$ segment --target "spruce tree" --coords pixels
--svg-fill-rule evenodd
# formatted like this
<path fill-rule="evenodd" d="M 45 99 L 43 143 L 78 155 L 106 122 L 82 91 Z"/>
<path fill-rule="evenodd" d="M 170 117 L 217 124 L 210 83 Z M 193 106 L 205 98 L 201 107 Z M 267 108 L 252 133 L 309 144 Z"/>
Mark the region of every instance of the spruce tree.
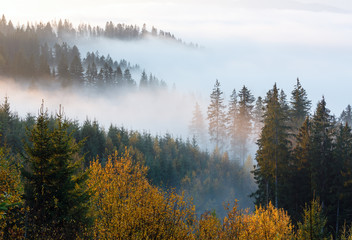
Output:
<path fill-rule="evenodd" d="M 85 229 L 90 224 L 90 219 L 88 216 L 88 205 L 89 195 L 84 186 L 87 175 L 80 170 L 81 158 L 77 159 L 77 155 L 80 150 L 80 144 L 75 143 L 73 137 L 67 133 L 68 124 L 64 121 L 61 111 L 58 113 L 54 129 L 49 129 L 49 120 L 47 112 L 42 104 L 40 111 L 33 129 L 29 131 L 30 144 L 26 145 L 26 159 L 22 174 L 25 180 L 24 195 L 25 205 L 28 210 L 26 214 L 26 238 L 33 239 L 73 239 L 82 235 Z"/>
<path fill-rule="evenodd" d="M 204 146 L 206 143 L 206 138 L 205 134 L 206 134 L 204 119 L 200 106 L 198 103 L 197 101 L 193 112 L 193 117 L 191 123 L 189 127 L 190 134 L 194 137 L 194 139 L 202 145 Z"/>
<path fill-rule="evenodd" d="M 83 83 L 83 74 L 84 70 L 81 63 L 81 59 L 76 55 L 75 55 L 70 65 L 69 71 L 70 71 L 71 78 L 78 83 Z"/>
<path fill-rule="evenodd" d="M 297 77 L 297 82 L 295 86 L 294 85 L 294 89 L 291 93 L 291 100 L 290 102 L 291 106 L 290 113 L 292 130 L 296 134 L 301 126 L 305 120 L 306 116 L 308 116 L 311 105 L 311 102 L 312 101 L 308 100 L 307 94 L 305 90 L 302 86 L 298 78 Z"/>
<path fill-rule="evenodd" d="M 314 190 L 312 187 L 312 178 L 311 153 L 310 155 L 311 147 L 311 122 L 308 116 L 306 118 L 296 137 L 296 145 L 293 150 L 292 157 L 292 162 L 290 168 L 291 170 L 289 176 L 290 182 L 291 182 L 288 195 L 289 193 L 290 200 L 289 209 L 287 209 L 294 220 L 299 220 L 300 216 L 301 209 L 308 203 L 313 200 Z"/>
<path fill-rule="evenodd" d="M 253 110 L 253 122 L 254 120 L 253 129 L 253 133 L 255 137 L 259 137 L 260 134 L 263 126 L 263 125 L 264 105 L 262 97 L 258 96 L 254 107 Z"/>
<path fill-rule="evenodd" d="M 350 105 L 348 105 L 345 110 L 344 109 L 340 116 L 339 120 L 344 126 L 344 124 L 348 124 L 351 128 L 352 126 L 352 109 Z"/>
<path fill-rule="evenodd" d="M 235 89 L 234 89 L 231 94 L 230 99 L 227 116 L 227 121 L 228 127 L 227 125 L 228 136 L 230 140 L 230 149 L 233 153 L 234 159 L 238 159 L 239 160 L 240 158 L 238 154 L 238 135 L 237 130 L 241 127 L 237 121 L 238 109 L 238 97 Z"/>
<path fill-rule="evenodd" d="M 223 92 L 220 89 L 220 84 L 218 80 L 216 80 L 216 82 L 214 86 L 213 91 L 210 96 L 211 100 L 209 107 L 208 105 L 208 110 L 207 115 L 208 113 L 209 126 L 208 131 L 209 129 L 210 140 L 214 143 L 216 148 L 220 150 L 222 150 L 224 146 L 225 142 L 226 132 L 226 127 L 225 122 L 226 118 L 224 110 L 225 110 L 225 107 L 223 103 L 224 100 L 222 96 Z"/>
<path fill-rule="evenodd" d="M 331 210 L 336 212 L 336 220 L 335 231 L 338 232 L 341 224 L 342 224 L 344 220 L 346 224 L 350 225 L 352 221 L 352 212 L 350 207 L 352 203 L 351 199 L 352 199 L 351 185 L 352 176 L 351 172 L 352 166 L 352 135 L 350 126 L 346 123 L 345 125 L 340 124 L 336 133 L 334 148 L 334 169 L 332 170 L 335 176 L 331 185 L 331 189 L 335 196 L 333 200 L 334 204 Z"/>
<path fill-rule="evenodd" d="M 258 149 L 256 154 L 257 166 L 254 172 L 258 186 L 258 190 L 253 195 L 255 198 L 255 203 L 258 205 L 263 205 L 268 204 L 270 200 L 275 203 L 275 207 L 281 206 L 285 206 L 284 195 L 279 193 L 284 193 L 286 178 L 289 155 L 288 124 L 288 118 L 284 111 L 280 102 L 278 90 L 275 84 L 272 90 L 267 93 L 265 113 L 264 116 L 264 126 L 260 137 L 257 143 Z M 282 203 L 278 201 L 282 199 Z"/>
<path fill-rule="evenodd" d="M 141 77 L 139 87 L 141 89 L 146 89 L 148 86 L 148 77 L 145 72 L 146 71 L 143 71 Z"/>
<path fill-rule="evenodd" d="M 237 133 L 240 160 L 242 161 L 242 165 L 243 165 L 245 160 L 248 149 L 247 148 L 247 142 L 248 144 L 249 137 L 252 132 L 252 122 L 253 118 L 252 114 L 253 108 L 253 103 L 255 100 L 254 96 L 251 93 L 244 85 L 238 95 L 239 99 L 238 104 L 238 112 L 236 120 L 237 125 L 238 125 L 236 133 Z"/>

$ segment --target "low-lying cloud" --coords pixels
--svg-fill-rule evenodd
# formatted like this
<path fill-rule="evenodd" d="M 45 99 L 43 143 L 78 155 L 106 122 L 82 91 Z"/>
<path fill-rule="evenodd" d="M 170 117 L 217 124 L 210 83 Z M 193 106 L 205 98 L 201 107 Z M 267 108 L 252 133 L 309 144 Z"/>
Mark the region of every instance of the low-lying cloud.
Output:
<path fill-rule="evenodd" d="M 176 137 L 186 137 L 188 133 L 188 125 L 192 117 L 194 97 L 190 95 L 182 94 L 176 91 L 169 90 L 149 91 L 140 91 L 136 90 L 123 93 L 118 91 L 107 91 L 97 92 L 82 88 L 42 88 L 37 86 L 21 84 L 8 79 L 1 79 L 0 84 L 0 95 L 4 97 L 8 96 L 12 111 L 17 112 L 20 117 L 25 117 L 27 113 L 37 115 L 43 98 L 47 109 L 48 107 L 49 114 L 55 114 L 61 104 L 64 109 L 65 114 L 69 119 L 78 120 L 82 124 L 85 119 L 96 120 L 107 130 L 110 125 L 123 126 L 128 129 L 134 130 L 147 131 L 153 134 L 162 134 L 169 133 Z"/>

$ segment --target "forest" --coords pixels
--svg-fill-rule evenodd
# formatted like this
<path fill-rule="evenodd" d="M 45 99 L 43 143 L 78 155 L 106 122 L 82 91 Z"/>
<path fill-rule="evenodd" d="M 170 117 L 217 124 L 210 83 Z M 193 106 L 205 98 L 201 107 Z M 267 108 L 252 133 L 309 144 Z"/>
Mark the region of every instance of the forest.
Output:
<path fill-rule="evenodd" d="M 255 97 L 245 85 L 238 92 L 234 89 L 226 104 L 220 81 L 216 80 L 210 95 L 206 115 L 196 102 L 189 128 L 191 138 L 174 137 L 171 133 L 153 135 L 147 131 L 136 131 L 112 124 L 106 129 L 96 120 L 90 120 L 90 115 L 83 123 L 69 118 L 60 106 L 50 115 L 43 99 L 37 115 L 18 116 L 11 104 L 11 96 L 5 96 L 0 106 L 0 238 L 5 239 L 352 239 L 351 195 L 352 191 L 352 110 L 350 104 L 337 118 L 329 111 L 324 96 L 314 108 L 298 78 L 289 97 L 275 83 L 264 97 Z M 180 42 L 171 34 L 154 28 L 149 32 L 144 28 L 108 22 L 105 29 L 82 24 L 75 30 L 68 20 L 51 23 L 15 27 L 3 16 L 0 22 L 0 76 L 34 86 L 50 86 L 87 88 L 102 92 L 108 89 L 116 92 L 167 89 L 166 83 L 162 80 L 123 59 L 118 61 L 92 50 L 82 58 L 78 46 L 69 46 L 70 38 L 103 37 L 134 41 L 149 36 Z M 140 75 L 139 84 L 132 76 L 133 72 Z"/>

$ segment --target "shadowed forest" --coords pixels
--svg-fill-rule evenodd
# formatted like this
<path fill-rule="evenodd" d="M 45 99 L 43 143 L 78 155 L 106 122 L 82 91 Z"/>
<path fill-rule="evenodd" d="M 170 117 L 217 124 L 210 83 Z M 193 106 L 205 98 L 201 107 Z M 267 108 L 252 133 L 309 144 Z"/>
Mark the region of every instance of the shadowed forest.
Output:
<path fill-rule="evenodd" d="M 314 106 L 298 78 L 289 96 L 275 84 L 261 97 L 255 97 L 245 85 L 239 91 L 233 90 L 229 100 L 225 100 L 219 80 L 210 92 L 207 112 L 196 101 L 189 126 L 190 138 L 174 137 L 171 133 L 154 135 L 146 131 L 131 130 L 112 124 L 106 129 L 96 120 L 90 120 L 90 115 L 82 122 L 70 119 L 59 105 L 57 109 L 47 109 L 43 100 L 37 115 L 18 116 L 11 104 L 11 96 L 5 96 L 0 106 L 0 238 L 5 239 L 352 239 L 352 197 L 352 110 L 350 105 L 337 117 L 330 112 L 324 97 Z M 66 88 L 86 88 L 103 94 L 108 91 L 118 94 L 129 91 L 168 91 L 166 82 L 125 59 L 115 60 L 109 56 L 102 56 L 94 49 L 82 57 L 77 46 L 68 44 L 75 38 L 98 38 L 102 37 L 127 41 L 139 41 L 150 37 L 176 42 L 184 47 L 197 47 L 177 39 L 170 33 L 154 28 L 149 32 L 146 28 L 108 22 L 104 28 L 81 24 L 76 30 L 68 20 L 50 23 L 15 27 L 3 16 L 0 22 L 0 76 L 36 88 L 45 87 L 59 91 Z M 132 77 L 139 76 L 139 81 Z"/>

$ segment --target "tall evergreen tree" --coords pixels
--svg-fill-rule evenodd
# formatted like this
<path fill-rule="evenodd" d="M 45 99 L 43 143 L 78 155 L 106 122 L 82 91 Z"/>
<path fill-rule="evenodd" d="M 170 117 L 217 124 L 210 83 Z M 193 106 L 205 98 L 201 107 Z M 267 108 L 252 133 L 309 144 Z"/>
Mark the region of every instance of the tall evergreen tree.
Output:
<path fill-rule="evenodd" d="M 351 183 L 352 177 L 351 171 L 352 167 L 352 135 L 350 126 L 346 123 L 345 125 L 340 124 L 336 133 L 334 148 L 334 167 L 332 171 L 335 176 L 330 184 L 331 184 L 331 189 L 334 194 L 334 199 L 332 199 L 334 203 L 330 211 L 336 210 L 336 219 L 335 232 L 339 234 L 339 228 L 341 223 L 342 224 L 344 220 L 346 224 L 350 225 L 352 221 L 352 212 L 350 207 L 352 203 L 351 199 L 352 199 Z"/>
<path fill-rule="evenodd" d="M 268 204 L 270 201 L 274 202 L 276 207 L 285 205 L 284 194 L 279 194 L 284 192 L 287 171 L 287 167 L 289 158 L 288 124 L 288 117 L 284 112 L 280 103 L 278 89 L 275 84 L 272 90 L 267 93 L 265 114 L 264 115 L 264 126 L 262 130 L 261 136 L 258 141 L 258 149 L 256 154 L 257 166 L 254 172 L 258 186 L 258 190 L 253 195 L 255 198 L 255 204 L 262 205 Z"/>
<path fill-rule="evenodd" d="M 69 85 L 71 76 L 70 75 L 69 67 L 68 64 L 67 59 L 65 55 L 61 55 L 63 56 L 61 57 L 58 65 L 57 72 L 58 77 L 61 81 L 64 86 L 65 86 Z"/>
<path fill-rule="evenodd" d="M 223 92 L 220 89 L 220 84 L 218 80 L 216 80 L 216 82 L 214 86 L 213 91 L 210 96 L 211 100 L 209 107 L 208 105 L 208 110 L 207 115 L 208 113 L 209 126 L 208 131 L 209 129 L 210 140 L 214 143 L 216 148 L 222 150 L 224 146 L 225 142 L 226 134 L 226 127 L 225 122 L 226 118 L 225 111 L 224 113 L 225 106 L 223 103 L 224 100 L 222 96 Z"/>
<path fill-rule="evenodd" d="M 259 137 L 263 124 L 264 106 L 263 100 L 261 96 L 258 96 L 254 107 L 253 110 L 253 122 L 254 120 L 253 128 L 253 132 L 255 137 Z"/>
<path fill-rule="evenodd" d="M 115 77 L 116 85 L 121 87 L 122 85 L 123 87 L 123 74 L 121 69 L 120 66 L 117 66 L 117 67 L 114 73 Z"/>
<path fill-rule="evenodd" d="M 305 120 L 306 116 L 308 116 L 311 105 L 311 101 L 309 100 L 308 99 L 307 94 L 305 90 L 302 86 L 298 78 L 297 77 L 297 82 L 295 86 L 294 85 L 294 89 L 291 93 L 291 102 L 290 100 L 291 107 L 290 112 L 292 129 L 295 134 L 299 131 L 298 130 L 301 126 Z"/>
<path fill-rule="evenodd" d="M 320 198 L 322 202 L 323 209 L 326 211 L 326 207 L 334 205 L 332 197 L 331 188 L 332 181 L 335 177 L 335 170 L 332 147 L 333 147 L 333 131 L 332 118 L 329 111 L 326 107 L 326 102 L 324 98 L 318 103 L 316 110 L 312 119 L 311 144 L 311 148 L 310 155 L 311 153 L 312 175 L 312 188 L 314 189 L 316 196 Z M 327 218 L 328 216 L 328 222 L 331 223 L 333 213 L 329 212 Z"/>
<path fill-rule="evenodd" d="M 238 107 L 238 112 L 236 120 L 238 127 L 236 132 L 237 132 L 239 151 L 240 161 L 241 159 L 242 163 L 243 165 L 248 151 L 247 146 L 247 145 L 249 138 L 249 137 L 252 132 L 252 122 L 253 118 L 252 114 L 253 108 L 254 107 L 253 103 L 255 100 L 254 96 L 251 94 L 250 90 L 246 89 L 248 88 L 244 86 L 243 87 L 239 93 L 238 98 L 239 96 Z"/>
<path fill-rule="evenodd" d="M 90 220 L 88 217 L 88 205 L 89 196 L 84 186 L 87 175 L 81 172 L 80 167 L 81 160 L 76 158 L 77 153 L 80 151 L 80 147 L 67 132 L 68 125 L 64 122 L 61 110 L 57 116 L 55 128 L 49 130 L 49 119 L 47 113 L 42 105 L 35 125 L 29 133 L 30 143 L 26 147 L 26 151 L 27 157 L 25 166 L 22 171 L 23 176 L 25 180 L 25 191 L 24 198 L 27 211 L 26 216 L 27 220 L 26 227 L 26 238 L 33 239 L 73 239 L 82 235 Z"/>
<path fill-rule="evenodd" d="M 240 159 L 239 155 L 238 154 L 238 135 L 237 130 L 241 127 L 237 121 L 238 116 L 238 97 L 235 89 L 234 89 L 231 94 L 230 99 L 227 116 L 227 121 L 228 127 L 227 127 L 229 139 L 230 139 L 230 148 L 233 153 L 234 157 L 234 159 Z"/>
<path fill-rule="evenodd" d="M 291 169 L 290 174 L 286 177 L 289 177 L 291 183 L 290 185 L 289 192 L 290 202 L 288 211 L 290 215 L 295 221 L 299 220 L 301 216 L 300 213 L 302 208 L 307 204 L 314 199 L 314 190 L 312 186 L 312 174 L 311 153 L 310 155 L 311 147 L 311 122 L 308 116 L 306 118 L 296 137 L 296 145 L 293 150 L 292 157 L 292 162 L 290 168 Z"/>
<path fill-rule="evenodd" d="M 140 89 L 146 89 L 148 86 L 148 78 L 145 72 L 146 71 L 143 71 L 141 76 L 140 83 L 139 85 Z"/>
<path fill-rule="evenodd" d="M 204 119 L 200 106 L 197 101 L 193 112 L 193 117 L 190 125 L 189 128 L 190 133 L 196 140 L 197 141 L 203 145 L 206 143 L 206 138 L 205 134 L 206 134 Z"/>
<path fill-rule="evenodd" d="M 69 71 L 72 79 L 78 83 L 83 83 L 83 74 L 84 70 L 81 63 L 81 59 L 76 55 L 75 55 L 70 65 Z"/>
<path fill-rule="evenodd" d="M 340 116 L 339 121 L 344 124 L 348 124 L 351 128 L 352 126 L 352 109 L 350 105 L 348 105 L 345 110 L 344 109 Z"/>

